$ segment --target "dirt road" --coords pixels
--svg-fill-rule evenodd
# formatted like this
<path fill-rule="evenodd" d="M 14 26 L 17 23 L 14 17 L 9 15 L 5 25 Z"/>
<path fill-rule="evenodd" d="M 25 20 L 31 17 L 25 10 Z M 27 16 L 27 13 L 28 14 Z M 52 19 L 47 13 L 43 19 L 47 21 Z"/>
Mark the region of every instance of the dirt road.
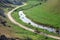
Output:
<path fill-rule="evenodd" d="M 28 4 L 24 4 L 22 5 L 17 7 L 8 12 L 7 16 L 11 22 L 15 24 L 24 29 L 32 32 L 34 32 L 36 31 L 23 25 L 15 21 L 11 15 L 12 13 L 13 12 L 17 9 L 23 6 L 27 5 Z M 50 35 L 46 34 L 45 34 L 41 32 L 42 33 L 38 33 L 41 35 L 41 34 L 46 36 L 49 37 L 60 40 L 60 37 Z"/>

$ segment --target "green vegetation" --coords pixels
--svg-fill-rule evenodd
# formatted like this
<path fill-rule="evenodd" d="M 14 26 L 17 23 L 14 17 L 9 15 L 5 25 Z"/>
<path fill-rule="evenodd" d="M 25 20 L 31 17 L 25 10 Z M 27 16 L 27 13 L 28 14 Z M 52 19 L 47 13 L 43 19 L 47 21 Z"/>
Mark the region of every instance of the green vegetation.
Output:
<path fill-rule="evenodd" d="M 27 16 L 29 18 L 33 21 L 39 24 L 44 24 L 55 27 L 56 29 L 57 27 L 60 28 L 60 20 L 59 22 L 60 18 L 60 10 L 59 12 L 60 6 L 59 7 L 60 3 L 59 5 L 60 1 L 60 0 L 47 0 L 49 1 L 44 4 L 40 5 L 39 5 L 33 8 L 26 10 L 24 10 L 24 12 Z M 37 19 L 37 20 L 36 21 L 36 19 Z"/>
<path fill-rule="evenodd" d="M 22 7 L 14 11 L 12 14 L 12 16 L 18 22 L 30 28 L 35 29 L 35 30 L 38 29 L 40 31 L 48 34 L 57 35 L 58 36 L 58 34 L 52 33 L 47 31 L 47 30 L 43 30 L 43 29 L 37 28 L 23 22 L 19 19 L 19 16 L 18 13 L 20 10 L 25 9 L 33 5 L 32 4 L 30 5 L 29 4 L 34 2 L 34 5 L 40 2 L 37 1 L 37 3 L 35 3 L 36 1 L 30 1 L 30 2 L 28 2 L 29 3 L 28 5 L 24 6 L 24 7 Z M 40 8 L 40 6 L 42 6 L 42 5 L 38 5 L 38 6 L 31 8 L 31 10 L 34 8 L 39 7 L 39 8 L 37 8 L 38 9 Z M 32 12 L 29 9 L 25 11 L 25 10 L 23 11 L 26 12 L 26 11 Z M 34 14 L 34 16 L 39 14 L 36 13 L 36 14 Z M 31 16 L 31 14 L 30 15 L 32 19 L 33 16 Z M 29 17 L 28 15 L 27 16 Z M 29 6 L 28 5 L 29 5 Z M 35 11 L 34 11 L 35 12 Z M 25 13 L 26 14 L 26 13 Z M 28 13 L 29 14 L 29 13 Z"/>
<path fill-rule="evenodd" d="M 6 17 L 5 20 L 7 20 L 8 23 L 6 24 L 6 26 L 4 26 L 2 25 L 0 28 L 0 32 L 2 32 L 0 34 L 2 33 L 2 34 L 5 34 L 6 36 L 9 36 L 9 35 L 12 36 L 14 38 L 14 37 L 19 37 L 19 38 L 22 38 L 23 40 L 56 40 L 56 39 L 50 38 L 43 35 L 39 35 L 35 33 L 33 33 L 27 30 L 26 30 L 10 22 L 10 20 L 7 19 Z M 33 27 L 31 25 L 28 25 L 22 22 L 19 18 L 19 17 L 17 13 L 18 13 L 19 10 L 16 10 L 16 12 L 15 11 L 13 12 L 14 14 L 11 15 L 14 17 L 15 20 L 15 16 L 18 22 L 21 22 L 23 24 L 27 25 L 28 27 L 35 28 L 35 27 Z M 31 5 L 32 6 L 33 3 L 36 4 L 36 1 L 32 2 L 29 1 L 29 4 L 32 3 Z M 5 13 L 7 10 L 12 10 L 10 8 L 7 8 L 7 9 L 3 9 L 6 10 Z M 39 2 L 37 2 L 38 4 Z M 30 7 L 30 6 L 29 6 Z M 17 15 L 16 15 L 17 14 Z M 16 15 L 16 16 L 15 15 Z M 1 19 L 0 20 L 1 20 Z M 3 26 L 3 27 L 2 26 Z"/>
<path fill-rule="evenodd" d="M 33 7 L 31 6 L 39 3 L 41 2 L 35 1 L 29 1 L 27 6 L 22 7 L 19 9 L 15 11 L 22 10 L 24 10 L 24 12 L 27 16 L 29 18 L 33 21 L 39 24 L 42 24 L 46 26 L 50 26 L 55 28 L 57 28 L 55 29 L 60 28 L 60 21 L 59 23 L 60 17 L 60 10 L 59 12 L 60 7 L 59 4 L 60 6 L 59 1 L 60 0 L 48 0 L 46 3 L 42 3 L 42 5 L 39 5 L 29 9 L 29 7 Z M 38 14 L 39 14 L 39 15 L 38 16 Z M 36 19 L 37 19 L 37 20 L 36 21 Z"/>
<path fill-rule="evenodd" d="M 11 32 L 16 33 L 14 34 L 20 38 L 25 39 L 29 40 L 27 39 L 29 38 L 33 40 L 57 40 L 55 39 L 54 39 L 41 35 L 36 34 L 26 30 L 17 26 L 17 25 L 11 23 L 9 24 L 13 27 L 10 28 L 12 28 Z"/>
<path fill-rule="evenodd" d="M 10 26 L 10 27 L 5 26 L 7 27 L 3 26 L 3 28 L 0 24 L 0 36 L 2 34 L 6 34 L 4 35 L 9 36 L 13 38 L 19 38 L 23 40 L 29 40 L 27 39 L 34 40 L 57 40 L 52 38 L 51 38 L 41 35 L 31 32 L 20 27 L 12 23 L 7 19 L 6 19 L 8 23 Z"/>
<path fill-rule="evenodd" d="M 19 18 L 19 16 L 18 13 L 20 10 L 23 10 L 24 12 L 27 15 L 27 17 L 29 17 L 31 20 L 39 24 L 42 23 L 42 24 L 48 24 L 48 25 L 52 25 L 52 26 L 56 27 L 56 28 L 60 26 L 58 26 L 59 25 L 59 21 L 58 20 L 59 19 L 59 15 L 58 14 L 56 15 L 56 14 L 53 13 L 51 10 L 48 10 L 50 8 L 44 7 L 47 6 L 47 4 L 48 2 L 50 2 L 49 0 L 47 3 L 44 3 L 42 5 L 39 5 L 32 8 L 30 8 L 32 6 L 36 4 L 41 3 L 37 1 L 29 1 L 29 2 L 27 2 L 28 3 L 28 5 L 26 5 L 26 6 L 22 7 L 14 11 L 12 14 L 13 19 L 14 18 L 16 21 L 30 28 L 32 28 L 32 29 L 37 29 L 35 27 L 33 27 L 32 26 L 21 21 Z M 38 30 L 44 32 L 45 33 L 56 35 L 58 34 L 50 33 L 50 32 L 48 32 L 49 31 L 43 30 L 38 28 Z M 58 23 L 58 25 L 55 26 L 56 23 Z M 51 5 L 47 7 L 50 7 Z M 51 40 L 51 39 L 48 39 L 48 40 Z M 36 20 L 36 19 L 38 19 Z M 52 1 L 52 0 L 51 0 Z M 52 5 L 53 6 L 53 5 Z M 30 8 L 30 9 L 29 8 Z M 52 8 L 51 8 L 52 9 Z M 57 15 L 58 15 L 58 16 Z M 57 21 L 58 21 L 58 22 Z"/>
<path fill-rule="evenodd" d="M 14 11 L 12 14 L 12 16 L 15 20 L 21 24 L 26 26 L 27 27 L 31 28 L 32 29 L 36 29 L 34 30 L 38 29 L 38 31 L 43 32 L 48 34 L 57 35 L 55 36 L 60 36 L 60 35 L 59 35 L 55 33 L 47 32 L 49 31 L 38 28 L 34 27 L 29 24 L 27 24 L 23 22 L 21 22 L 23 21 L 19 19 L 19 17 L 18 12 L 20 11 Z M 18 10 L 18 9 L 17 8 L 17 10 Z"/>

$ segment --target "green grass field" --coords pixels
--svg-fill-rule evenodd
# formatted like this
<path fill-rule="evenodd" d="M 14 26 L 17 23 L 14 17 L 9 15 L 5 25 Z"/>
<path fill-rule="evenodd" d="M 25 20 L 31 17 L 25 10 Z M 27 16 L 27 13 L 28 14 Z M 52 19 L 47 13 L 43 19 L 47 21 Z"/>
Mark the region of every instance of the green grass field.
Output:
<path fill-rule="evenodd" d="M 28 27 L 36 30 L 36 27 L 34 27 L 21 21 L 19 18 L 18 12 L 23 8 L 23 9 L 28 7 L 29 6 L 30 8 L 31 5 L 29 5 L 30 4 L 31 3 L 32 3 L 34 2 L 32 1 L 33 2 L 29 1 L 31 2 L 29 4 L 21 8 L 20 8 L 16 10 L 12 13 L 12 17 L 18 22 Z M 46 30 L 45 30 L 38 28 L 38 30 L 48 34 L 57 35 L 58 37 L 58 34 L 53 33 L 49 32 Z M 39 6 L 43 6 L 41 5 L 37 6 L 33 8 L 39 7 L 39 8 L 36 9 L 38 9 L 41 7 Z M 29 9 L 25 11 L 24 9 L 24 12 L 28 11 L 31 12 L 30 9 Z M 27 13 L 32 17 L 30 18 L 34 17 L 30 15 L 33 15 L 31 14 Z M 34 15 L 35 15 L 39 16 L 38 15 L 37 13 L 35 14 Z M 35 4 L 37 4 L 35 2 L 37 1 L 34 1 Z M 33 9 L 32 7 L 31 11 Z M 27 16 L 29 17 L 28 14 Z M 38 19 L 37 16 L 36 18 Z M 39 3 L 38 1 L 37 3 Z M 26 13 L 25 12 L 25 14 L 26 14 Z M 45 15 L 46 15 L 46 14 L 45 13 Z M 40 18 L 39 17 L 39 19 L 40 19 Z"/>
<path fill-rule="evenodd" d="M 21 37 L 26 37 L 24 38 L 28 37 L 32 39 L 33 40 L 56 40 L 51 38 L 45 39 L 46 37 L 45 36 L 36 34 L 29 31 L 23 29 L 17 26 L 14 26 L 12 27 L 14 31 L 15 31 L 17 35 Z"/>
<path fill-rule="evenodd" d="M 27 2 L 28 4 L 29 5 L 19 8 L 21 9 L 19 9 L 15 11 L 23 10 L 25 11 L 24 12 L 27 16 L 29 18 L 33 21 L 39 24 L 42 24 L 48 26 L 53 26 L 55 28 L 60 28 L 60 20 L 59 22 L 60 18 L 60 13 L 59 8 L 60 10 L 59 4 L 60 6 L 59 1 L 60 0 L 49 0 L 48 2 L 44 3 L 41 4 L 43 5 L 39 5 L 29 9 L 26 8 L 32 7 L 31 6 L 36 4 L 41 2 L 35 1 L 31 1 Z M 24 10 L 25 8 L 26 9 L 28 10 Z M 37 20 L 36 21 L 36 19 L 37 19 Z"/>
<path fill-rule="evenodd" d="M 27 10 L 24 10 L 24 12 L 27 16 L 29 18 L 33 21 L 39 24 L 43 24 L 50 25 L 56 28 L 58 28 L 56 27 L 60 28 L 60 3 L 59 5 L 60 1 L 60 0 L 49 0 L 47 3 L 40 5 L 37 6 Z M 37 20 L 36 21 L 36 19 L 37 19 Z"/>
<path fill-rule="evenodd" d="M 52 38 L 47 37 L 47 39 L 46 38 L 46 36 L 41 35 L 34 33 L 31 32 L 20 27 L 12 23 L 8 20 L 6 19 L 9 23 L 7 23 L 11 26 L 10 29 L 12 31 L 9 31 L 13 33 L 17 36 L 16 37 L 20 38 L 24 40 L 29 40 L 27 38 L 34 40 L 53 40 L 57 40 Z"/>
<path fill-rule="evenodd" d="M 16 21 L 25 26 L 35 30 L 37 29 L 41 32 L 42 32 L 53 35 L 58 36 L 60 36 L 60 35 L 59 35 L 55 33 L 47 32 L 49 31 L 38 28 L 32 26 L 23 22 L 21 22 L 23 21 L 19 19 L 19 17 L 18 12 L 20 11 L 14 11 L 12 14 L 12 16 Z"/>
<path fill-rule="evenodd" d="M 52 7 L 50 11 L 49 8 L 51 6 L 50 4 L 48 7 L 45 8 L 45 6 L 47 6 L 49 4 L 46 3 L 41 5 L 38 5 L 39 6 L 33 7 L 34 8 L 28 9 L 28 10 L 23 10 L 25 14 L 27 15 L 28 18 L 30 18 L 33 21 L 38 23 L 43 23 L 43 24 L 53 25 L 54 27 L 59 27 L 59 22 L 58 19 L 59 19 L 59 15 L 58 14 L 55 14 L 55 12 L 54 11 L 52 12 Z M 19 16 L 18 13 L 20 10 L 27 8 L 27 7 L 30 7 L 32 5 L 32 3 L 36 4 L 35 2 L 37 1 L 29 1 L 30 3 L 27 3 L 31 5 L 28 5 L 20 8 L 16 10 L 12 13 L 12 16 L 16 21 L 24 25 L 29 27 L 32 28 L 32 29 L 36 27 L 33 27 L 31 25 L 29 25 L 22 22 L 22 21 L 19 19 Z M 48 40 L 51 40 L 51 39 L 48 39 Z M 49 0 L 48 2 L 50 2 Z M 56 24 L 58 24 L 57 26 Z M 50 33 L 47 31 L 48 33 Z M 36 2 L 39 3 L 39 2 Z M 53 7 L 53 4 L 52 4 Z M 44 30 L 41 30 L 44 31 Z M 38 19 L 36 20 L 36 19 Z M 52 1 L 52 0 L 51 0 Z M 55 2 L 56 2 L 56 1 Z M 31 3 L 31 4 L 30 3 Z M 57 15 L 58 15 L 58 16 Z M 40 29 L 39 30 L 40 30 Z M 46 31 L 45 31 L 46 32 Z M 54 34 L 55 35 L 55 34 Z M 44 39 L 45 40 L 45 39 Z M 52 39 L 53 40 L 53 39 Z"/>

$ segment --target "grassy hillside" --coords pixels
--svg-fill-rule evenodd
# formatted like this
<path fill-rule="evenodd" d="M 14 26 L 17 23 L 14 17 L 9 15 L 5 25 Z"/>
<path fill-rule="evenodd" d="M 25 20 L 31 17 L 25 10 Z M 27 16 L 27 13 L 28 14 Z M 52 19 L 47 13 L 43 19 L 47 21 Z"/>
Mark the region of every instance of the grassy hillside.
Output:
<path fill-rule="evenodd" d="M 56 40 L 56 39 L 53 39 L 42 35 L 39 35 L 31 32 L 32 32 L 28 31 L 27 30 L 23 29 L 18 26 L 10 22 L 10 20 L 8 20 L 7 18 L 5 18 L 3 20 L 6 19 L 6 22 L 7 22 L 6 26 L 3 25 L 3 24 L 0 24 L 0 35 L 6 35 L 7 37 L 12 37 L 12 38 L 20 38 L 20 40 Z M 33 2 L 32 1 L 29 1 L 30 3 L 27 4 L 30 4 L 31 3 L 32 5 L 33 3 L 36 4 L 36 1 Z M 13 16 L 15 16 L 17 18 L 17 16 L 15 16 L 15 14 Z M 37 2 L 38 4 L 39 2 Z M 0 20 L 0 22 L 2 21 Z M 30 6 L 29 6 L 30 7 Z M 19 10 L 19 9 L 18 10 Z M 27 10 L 26 10 L 27 11 Z M 17 12 L 17 11 L 16 11 Z M 15 12 L 14 12 L 15 13 Z M 1 19 L 1 18 L 0 18 Z"/>
<path fill-rule="evenodd" d="M 53 26 L 57 28 L 58 26 L 60 29 L 60 20 L 59 22 L 60 18 L 60 0 L 48 0 L 47 2 L 43 4 L 30 9 L 26 10 L 24 10 L 24 12 L 27 16 L 28 17 L 33 21 L 39 24 L 45 24 L 51 26 Z M 36 21 L 36 19 L 37 19 L 37 20 Z"/>
<path fill-rule="evenodd" d="M 58 19 L 59 19 L 58 15 L 55 15 L 55 13 L 50 12 L 50 10 L 48 10 L 50 6 L 48 6 L 48 8 L 44 6 L 47 6 L 48 3 L 53 0 L 48 0 L 47 2 L 39 2 L 39 1 L 28 1 L 26 6 L 22 7 L 14 11 L 12 14 L 12 16 L 18 22 L 30 28 L 31 28 L 36 30 L 36 28 L 30 25 L 23 22 L 19 19 L 19 16 L 18 13 L 20 10 L 23 10 L 24 12 L 27 15 L 28 18 L 30 18 L 33 21 L 35 22 L 42 25 L 41 25 L 50 26 L 50 27 L 59 28 L 59 26 L 57 26 L 57 25 L 55 26 L 56 23 L 60 24 L 58 23 L 59 22 Z M 39 31 L 43 32 L 48 34 L 51 34 L 51 35 L 59 35 L 60 36 L 59 34 L 56 33 L 52 33 L 42 29 L 37 28 L 39 29 Z M 39 5 L 36 6 L 33 6 L 33 5 L 39 4 Z M 55 3 L 58 2 L 55 0 Z M 39 3 L 42 3 L 42 4 L 39 4 Z M 30 8 L 31 6 L 32 8 Z M 56 22 L 55 19 L 56 19 Z M 52 6 L 54 6 L 52 5 Z M 32 7 L 33 6 L 33 7 Z M 51 9 L 51 8 L 50 8 Z M 53 24 L 54 24 L 54 25 Z"/>

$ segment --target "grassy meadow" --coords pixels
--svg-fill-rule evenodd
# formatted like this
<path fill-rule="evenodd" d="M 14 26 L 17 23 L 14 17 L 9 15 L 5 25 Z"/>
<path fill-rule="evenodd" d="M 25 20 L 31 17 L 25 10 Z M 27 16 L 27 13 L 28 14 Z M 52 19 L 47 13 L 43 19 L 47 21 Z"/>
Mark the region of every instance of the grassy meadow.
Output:
<path fill-rule="evenodd" d="M 12 27 L 8 28 L 9 30 L 8 30 L 9 32 L 12 32 L 10 33 L 10 36 L 15 37 L 22 39 L 22 40 L 57 40 L 52 38 L 50 38 L 43 35 L 40 35 L 35 33 L 33 33 L 27 30 L 26 30 L 10 22 L 9 20 L 6 19 L 9 23 L 8 23 Z M 10 31 L 9 30 L 10 30 Z M 6 31 L 7 32 L 7 31 Z M 12 34 L 13 33 L 13 34 Z"/>
<path fill-rule="evenodd" d="M 39 5 L 30 9 L 26 10 L 24 10 L 24 12 L 27 16 L 29 18 L 33 21 L 39 24 L 43 24 L 51 26 L 55 28 L 60 28 L 60 3 L 59 5 L 60 1 L 60 0 L 48 0 L 47 2 L 41 5 Z"/>
<path fill-rule="evenodd" d="M 59 0 L 48 0 L 46 3 L 43 3 L 43 4 L 34 7 L 36 7 L 28 8 L 31 7 L 34 4 L 34 5 L 40 3 L 40 2 L 37 1 L 29 1 L 29 2 L 27 2 L 28 5 L 25 6 L 24 7 L 22 7 L 14 11 L 12 14 L 12 16 L 16 21 L 26 26 L 28 26 L 28 27 L 33 29 L 34 28 L 35 29 L 35 27 L 32 27 L 32 26 L 21 21 L 19 18 L 19 16 L 18 13 L 20 10 L 23 10 L 24 12 L 27 15 L 28 18 L 30 18 L 33 21 L 39 24 L 45 24 L 45 25 L 53 26 L 54 28 L 60 28 L 59 26 L 60 26 L 59 23 L 60 23 L 59 19 L 60 20 L 60 16 L 59 16 L 60 14 L 59 14 L 59 5 L 56 5 L 59 4 Z M 55 35 L 54 33 L 50 33 L 47 31 L 41 29 L 41 31 L 45 32 L 50 34 L 54 34 Z M 17 27 L 17 28 L 14 27 L 16 30 L 20 30 L 20 28 Z M 47 39 L 47 40 L 54 40 L 54 39 Z M 37 36 L 39 38 L 40 36 Z M 43 38 L 43 40 L 46 40 Z M 21 34 L 19 33 L 19 35 Z M 38 40 L 40 40 L 40 39 L 38 39 Z M 36 20 L 37 19 L 37 20 Z M 40 29 L 39 30 L 40 30 Z M 26 35 L 26 34 L 25 35 Z M 30 35 L 30 34 L 29 34 Z M 37 39 L 37 38 L 36 39 Z M 34 39 L 35 40 L 35 39 Z"/>

